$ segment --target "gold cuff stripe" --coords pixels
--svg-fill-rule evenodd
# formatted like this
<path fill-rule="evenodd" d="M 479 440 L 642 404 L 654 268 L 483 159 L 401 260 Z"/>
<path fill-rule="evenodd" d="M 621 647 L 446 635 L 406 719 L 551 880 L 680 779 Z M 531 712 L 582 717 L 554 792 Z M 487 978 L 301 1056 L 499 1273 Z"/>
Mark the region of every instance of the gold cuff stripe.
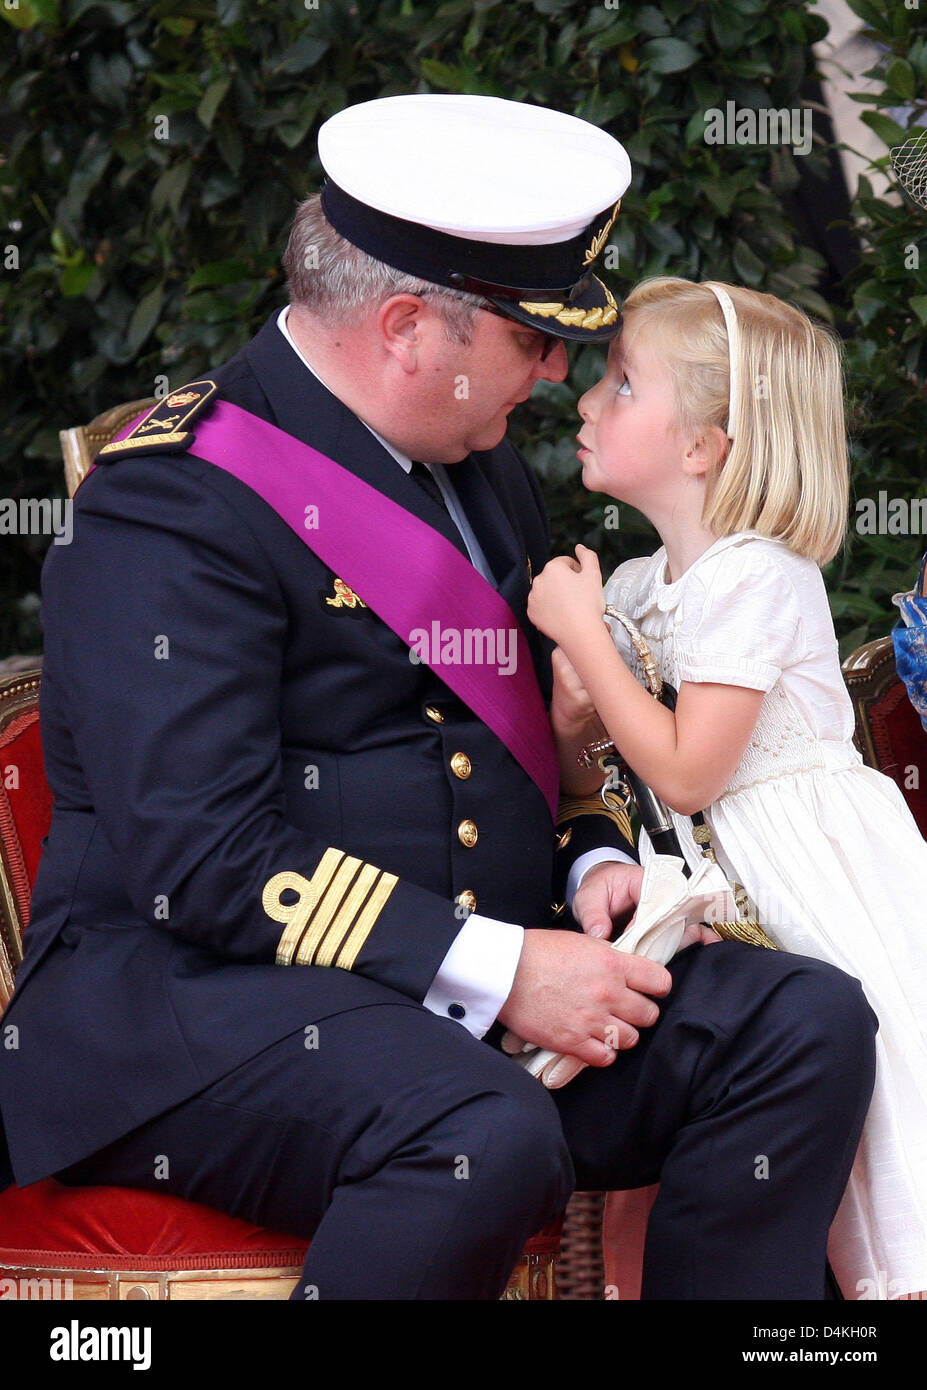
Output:
<path fill-rule="evenodd" d="M 357 876 L 347 897 L 338 910 L 321 946 L 315 954 L 314 965 L 335 965 L 335 958 L 372 888 L 377 881 L 381 872 L 375 865 L 364 865 Z"/>
<path fill-rule="evenodd" d="M 262 902 L 265 913 L 274 920 L 286 924 L 277 946 L 276 963 L 282 965 L 321 965 L 351 969 L 398 880 L 396 876 L 333 848 L 327 848 L 310 880 L 294 870 L 283 871 L 271 877 L 264 886 Z M 286 889 L 299 893 L 299 900 L 291 904 L 280 903 L 280 896 Z"/>
<path fill-rule="evenodd" d="M 275 875 L 265 884 L 262 896 L 262 905 L 265 913 L 275 921 L 288 923 L 279 941 L 276 953 L 276 963 L 280 965 L 292 965 L 295 952 L 314 908 L 324 892 L 344 856 L 343 851 L 328 847 L 310 881 L 296 871 L 283 871 Z M 280 903 L 280 893 L 289 888 L 299 893 L 300 899 L 296 904 L 286 905 Z"/>
<path fill-rule="evenodd" d="M 381 872 L 377 867 L 369 864 L 363 864 L 350 889 L 347 896 L 335 915 L 325 938 L 315 956 L 314 964 L 321 966 L 332 966 L 344 940 Z"/>
<path fill-rule="evenodd" d="M 361 865 L 361 860 L 345 855 L 331 882 L 314 906 L 306 931 L 299 944 L 294 961 L 298 965 L 310 965 L 315 963 L 315 955 L 323 940 L 328 929 Z"/>
<path fill-rule="evenodd" d="M 350 970 L 369 935 L 387 900 L 398 882 L 398 876 L 384 872 L 372 892 L 355 925 L 352 929 L 335 963 L 338 967 Z"/>

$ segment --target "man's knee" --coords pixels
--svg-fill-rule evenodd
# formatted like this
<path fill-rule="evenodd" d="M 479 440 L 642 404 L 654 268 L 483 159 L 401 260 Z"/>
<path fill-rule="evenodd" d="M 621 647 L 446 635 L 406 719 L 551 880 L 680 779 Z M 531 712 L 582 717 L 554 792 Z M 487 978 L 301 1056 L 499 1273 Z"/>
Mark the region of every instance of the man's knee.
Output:
<path fill-rule="evenodd" d="M 574 1187 L 574 1170 L 558 1112 L 548 1092 L 532 1078 L 524 1077 L 532 1085 L 505 1092 L 483 1096 L 478 1103 L 478 1120 L 473 1127 L 474 1169 L 478 1169 L 478 1179 L 494 1191 L 502 1202 L 519 1203 L 526 1201 L 536 1204 L 551 1216 L 564 1209 Z"/>
<path fill-rule="evenodd" d="M 790 1015 L 801 1036 L 811 1043 L 820 1043 L 836 1053 L 847 1053 L 859 1057 L 874 1056 L 874 1037 L 878 1027 L 878 1021 L 867 1000 L 860 981 L 832 964 L 811 957 L 782 957 L 788 964 L 788 973 L 784 988 Z"/>
<path fill-rule="evenodd" d="M 868 1106 L 875 1075 L 875 1036 L 879 1023 L 867 1000 L 859 980 L 827 962 L 805 957 L 783 955 L 781 959 L 783 974 L 781 985 L 768 997 L 762 1026 L 769 1028 L 776 1049 L 784 1049 L 796 1071 L 829 1096 L 836 1111 L 843 1104 L 854 1108 Z"/>
<path fill-rule="evenodd" d="M 858 980 L 828 962 L 790 953 L 765 950 L 735 942 L 690 947 L 671 963 L 683 1023 L 721 1029 L 721 1034 L 757 1044 L 759 1057 L 776 1057 L 785 1065 L 799 1067 L 807 1082 L 844 1084 L 847 1094 L 871 1090 L 875 1053 L 874 1038 L 878 1024 Z"/>

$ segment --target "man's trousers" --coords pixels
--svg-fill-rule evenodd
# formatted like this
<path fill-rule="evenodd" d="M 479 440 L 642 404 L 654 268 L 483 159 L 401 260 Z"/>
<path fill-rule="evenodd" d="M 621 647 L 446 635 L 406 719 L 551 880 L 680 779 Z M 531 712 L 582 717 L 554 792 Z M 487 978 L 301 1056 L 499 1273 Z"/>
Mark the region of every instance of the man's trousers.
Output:
<path fill-rule="evenodd" d="M 498 1298 L 527 1238 L 564 1208 L 572 1190 L 661 1186 L 648 1228 L 642 1296 L 646 1299 L 824 1299 L 827 1233 L 851 1168 L 873 1085 L 875 1020 L 858 982 L 823 962 L 728 942 L 685 949 L 668 966 L 675 982 L 656 1023 L 607 1068 L 588 1068 L 566 1087 L 551 1094 L 502 1053 L 397 993 L 394 1004 L 357 1007 L 291 1034 L 187 1101 L 55 1176 L 64 1183 L 122 1185 L 167 1191 L 312 1242 L 295 1299 L 461 1299 Z"/>

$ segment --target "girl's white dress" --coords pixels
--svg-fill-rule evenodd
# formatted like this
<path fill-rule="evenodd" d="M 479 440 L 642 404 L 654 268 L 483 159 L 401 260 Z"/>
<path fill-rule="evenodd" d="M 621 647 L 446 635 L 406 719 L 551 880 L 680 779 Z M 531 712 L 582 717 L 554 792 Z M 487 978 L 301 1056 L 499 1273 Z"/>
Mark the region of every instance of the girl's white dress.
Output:
<path fill-rule="evenodd" d="M 818 567 L 778 542 L 745 532 L 717 540 L 675 583 L 666 583 L 666 551 L 620 565 L 605 585 L 605 601 L 628 615 L 647 637 L 662 676 L 678 689 L 684 680 L 739 685 L 767 692 L 754 733 L 727 790 L 705 811 L 724 871 L 744 885 L 770 935 L 786 950 L 830 961 L 860 980 L 879 1022 L 875 1092 L 848 1187 L 831 1231 L 828 1255 L 845 1298 L 890 1298 L 927 1289 L 927 848 L 894 781 L 864 765 L 852 742 L 854 717 L 842 676 L 824 583 Z M 679 839 L 692 866 L 701 859 L 688 818 L 673 814 Z M 634 656 L 623 628 L 609 620 L 618 649 L 634 670 Z M 927 775 L 927 759 L 909 776 Z"/>

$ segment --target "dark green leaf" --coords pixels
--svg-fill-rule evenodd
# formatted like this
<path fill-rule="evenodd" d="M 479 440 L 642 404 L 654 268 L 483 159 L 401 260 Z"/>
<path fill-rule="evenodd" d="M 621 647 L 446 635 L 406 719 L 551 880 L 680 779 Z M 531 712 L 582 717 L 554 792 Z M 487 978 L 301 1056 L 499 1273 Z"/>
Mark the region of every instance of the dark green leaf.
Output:
<path fill-rule="evenodd" d="M 237 23 L 243 16 L 245 11 L 245 0 L 217 0 L 217 17 L 220 25 L 227 26 Z"/>
<path fill-rule="evenodd" d="M 58 0 L 17 0 L 16 6 L 12 7 L 6 3 L 0 4 L 0 15 L 16 28 L 26 30 L 40 25 L 57 26 L 59 22 L 59 7 Z"/>
<path fill-rule="evenodd" d="M 191 173 L 191 164 L 189 160 L 181 160 L 168 168 L 158 179 L 152 191 L 151 198 L 152 209 L 157 213 L 163 212 L 166 206 L 176 216 Z"/>
<path fill-rule="evenodd" d="M 862 120 L 872 129 L 887 146 L 895 147 L 903 143 L 908 138 L 908 133 L 894 120 L 880 112 L 872 111 L 865 111 L 862 116 Z"/>
<path fill-rule="evenodd" d="M 640 30 L 647 34 L 655 37 L 669 35 L 670 31 L 670 26 L 665 15 L 661 9 L 655 6 L 647 5 L 637 11 L 635 17 Z M 664 69 L 668 71 L 675 69 Z"/>
<path fill-rule="evenodd" d="M 298 41 L 286 50 L 278 61 L 274 63 L 271 70 L 276 74 L 285 73 L 298 73 L 303 72 L 314 66 L 330 47 L 328 41 L 312 37 L 306 37 Z"/>
<path fill-rule="evenodd" d="M 135 354 L 145 341 L 158 321 L 164 296 L 164 287 L 160 283 L 140 300 L 130 319 L 127 335 L 126 344 L 129 351 Z"/>
<path fill-rule="evenodd" d="M 238 282 L 253 273 L 249 263 L 242 260 L 229 259 L 208 263 L 196 270 L 187 282 L 187 291 Z"/>
<path fill-rule="evenodd" d="M 224 161 L 233 174 L 237 175 L 241 169 L 245 154 L 244 144 L 237 125 L 231 122 L 223 121 L 216 129 L 215 136 L 218 147 Z"/>
<path fill-rule="evenodd" d="M 422 59 L 421 64 L 422 73 L 433 87 L 450 92 L 462 92 L 466 90 L 461 70 L 439 61 L 430 59 Z"/>
<path fill-rule="evenodd" d="M 656 38 L 644 44 L 640 52 L 642 63 L 646 63 L 650 70 L 657 73 L 668 74 L 684 71 L 698 62 L 700 55 L 698 50 L 686 41 L 674 38 Z"/>
<path fill-rule="evenodd" d="M 231 79 L 226 77 L 214 82 L 207 88 L 197 108 L 196 114 L 198 118 L 207 129 L 211 127 L 217 110 L 229 88 Z"/>
<path fill-rule="evenodd" d="M 849 8 L 877 33 L 884 33 L 886 21 L 879 9 L 877 4 L 873 3 L 869 0 L 846 0 Z"/>
<path fill-rule="evenodd" d="M 75 297 L 84 293 L 93 275 L 94 267 L 88 264 L 81 263 L 66 266 L 62 269 L 60 281 L 61 291 L 65 297 Z"/>
<path fill-rule="evenodd" d="M 741 279 L 751 286 L 758 286 L 762 283 L 766 270 L 763 261 L 754 253 L 743 239 L 739 238 L 733 244 L 732 259 L 734 267 Z"/>
<path fill-rule="evenodd" d="M 196 21 L 189 17 L 168 15 L 161 18 L 161 24 L 169 33 L 182 38 L 188 38 L 195 31 Z"/>
<path fill-rule="evenodd" d="M 910 63 L 901 58 L 895 58 L 888 66 L 886 73 L 886 81 L 891 90 L 907 101 L 914 98 L 916 90 L 916 80 L 914 70 Z"/>
<path fill-rule="evenodd" d="M 208 291 L 187 297 L 183 304 L 183 315 L 188 319 L 204 323 L 218 323 L 227 320 L 238 312 L 237 306 L 220 294 L 215 292 Z"/>

